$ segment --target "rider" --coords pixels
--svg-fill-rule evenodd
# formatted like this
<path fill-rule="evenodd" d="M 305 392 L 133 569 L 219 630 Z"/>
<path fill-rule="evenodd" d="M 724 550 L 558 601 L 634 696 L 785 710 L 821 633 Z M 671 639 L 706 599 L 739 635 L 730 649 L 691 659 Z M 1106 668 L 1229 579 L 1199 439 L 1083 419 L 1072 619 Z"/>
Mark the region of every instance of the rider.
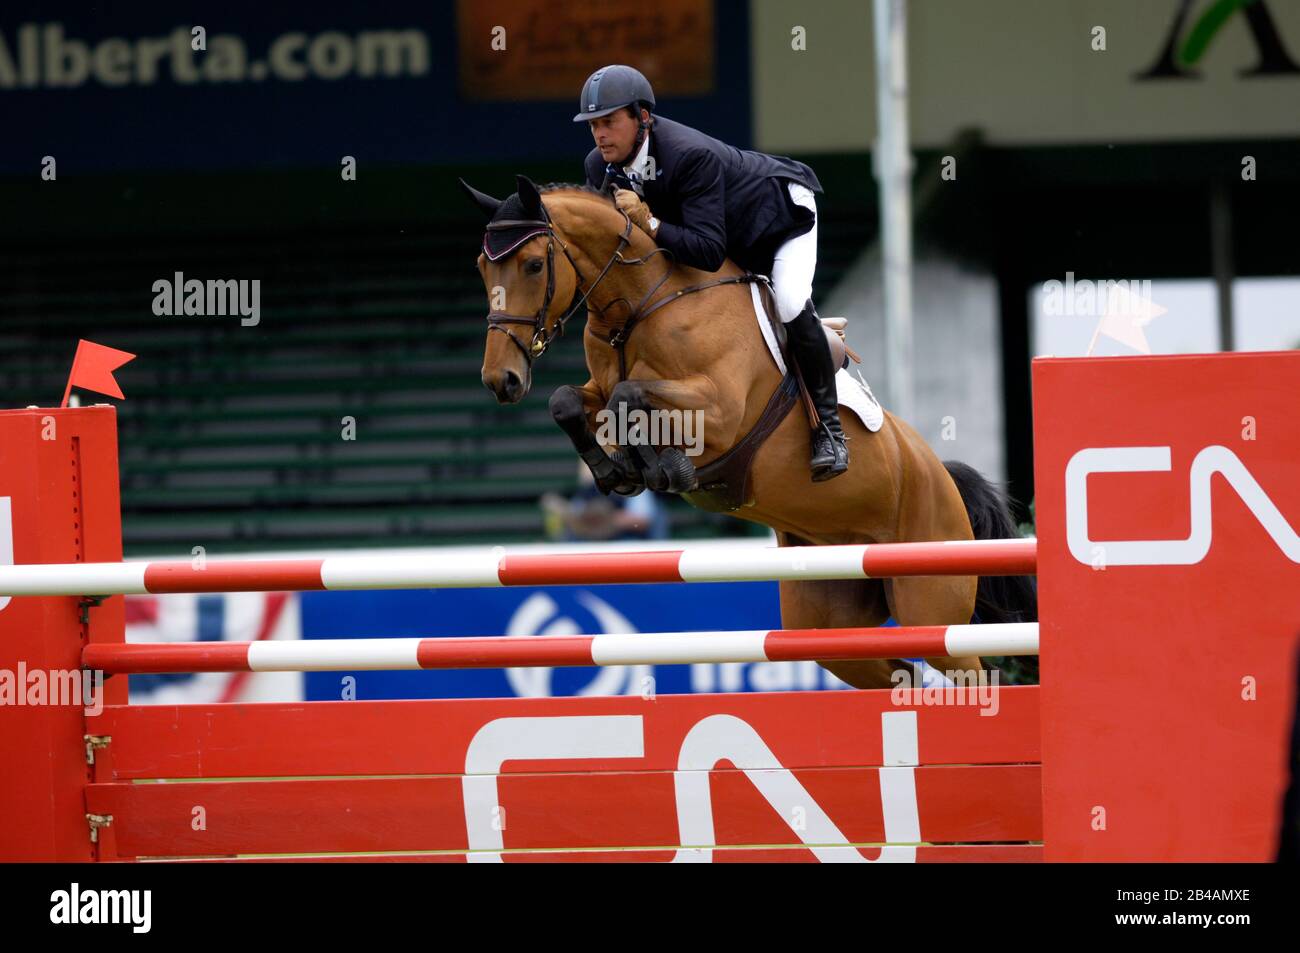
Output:
<path fill-rule="evenodd" d="M 641 72 L 626 65 L 609 65 L 593 73 L 585 82 L 574 122 L 588 122 L 596 145 L 585 159 L 586 178 L 594 188 L 612 181 L 618 206 L 679 263 L 710 272 L 719 270 L 727 257 L 744 269 L 771 277 L 779 318 L 786 327 L 790 351 L 815 404 L 821 425 L 812 432 L 811 467 L 814 481 L 829 480 L 848 469 L 848 452 L 838 413 L 834 366 L 828 342 L 811 297 L 816 260 L 816 209 L 813 194 L 823 189 L 810 167 L 793 159 L 737 149 L 690 127 L 652 113 L 656 103 L 651 85 Z"/>

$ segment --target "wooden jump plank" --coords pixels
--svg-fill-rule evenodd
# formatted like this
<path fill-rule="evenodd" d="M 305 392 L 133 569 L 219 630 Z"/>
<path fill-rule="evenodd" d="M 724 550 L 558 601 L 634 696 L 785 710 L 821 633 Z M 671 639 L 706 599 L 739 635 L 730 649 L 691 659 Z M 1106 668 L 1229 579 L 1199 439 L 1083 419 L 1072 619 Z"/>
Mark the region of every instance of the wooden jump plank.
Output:
<path fill-rule="evenodd" d="M 682 800 L 675 785 L 682 771 L 516 774 L 496 778 L 494 797 L 479 798 L 474 809 L 484 815 L 491 805 L 503 805 L 505 826 L 498 843 L 508 850 L 642 847 L 680 844 L 682 816 L 711 818 L 715 843 L 733 846 L 800 844 L 786 817 L 802 823 L 807 831 L 821 831 L 817 843 L 887 843 L 882 795 L 882 770 L 893 779 L 915 777 L 915 803 L 921 841 L 939 843 L 1034 841 L 1041 839 L 1040 770 L 1036 764 L 903 768 L 830 768 L 741 772 L 727 767 L 710 772 L 707 785 L 690 785 Z M 451 777 L 91 784 L 87 790 L 87 810 L 112 816 L 112 844 L 119 857 L 158 857 L 327 852 L 464 850 L 492 845 L 469 842 L 464 779 Z M 792 778 L 802 787 L 793 803 L 769 801 L 761 791 Z M 833 841 L 816 820 L 824 811 L 840 837 Z M 479 830 L 492 819 L 480 816 Z M 193 829 L 199 816 L 205 829 Z"/>
<path fill-rule="evenodd" d="M 921 764 L 1035 763 L 1041 760 L 1037 687 L 999 688 L 996 715 L 989 716 L 973 705 L 896 706 L 889 691 L 790 692 L 765 694 L 595 698 L 321 702 L 281 704 L 162 706 L 110 706 L 87 723 L 91 732 L 112 737 L 111 745 L 96 753 L 96 781 L 148 778 L 280 777 L 465 774 L 467 751 L 484 726 L 497 720 L 572 717 L 629 716 L 640 721 L 628 726 L 644 738 L 640 757 L 554 759 L 529 761 L 519 749 L 505 750 L 496 773 L 535 770 L 615 771 L 628 769 L 667 770 L 677 768 L 684 739 L 709 716 L 732 716 L 752 729 L 781 765 L 789 768 L 880 766 L 883 756 L 883 725 L 900 713 L 915 712 L 916 754 Z"/>
<path fill-rule="evenodd" d="M 977 844 L 971 845 L 918 846 L 914 858 L 917 863 L 1042 863 L 1042 844 Z M 598 851 L 572 851 L 504 852 L 502 858 L 505 863 L 624 863 L 668 862 L 676 855 L 674 850 L 640 850 Z M 462 851 L 433 854 L 296 855 L 292 856 L 224 858 L 209 862 L 227 863 L 466 863 L 470 855 Z M 717 848 L 707 852 L 713 863 L 814 863 L 819 861 L 810 849 L 800 847 L 763 847 L 759 848 Z M 868 848 L 842 847 L 826 849 L 821 862 L 845 862 L 867 857 Z M 180 859 L 171 862 L 183 863 L 208 862 Z"/>

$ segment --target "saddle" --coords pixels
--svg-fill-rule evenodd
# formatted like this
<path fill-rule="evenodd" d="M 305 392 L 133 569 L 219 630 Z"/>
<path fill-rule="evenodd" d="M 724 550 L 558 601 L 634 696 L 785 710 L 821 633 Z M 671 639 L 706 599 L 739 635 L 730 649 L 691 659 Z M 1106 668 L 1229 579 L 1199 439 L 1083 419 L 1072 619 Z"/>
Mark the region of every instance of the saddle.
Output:
<path fill-rule="evenodd" d="M 786 373 L 751 430 L 723 455 L 705 466 L 696 468 L 698 489 L 680 494 L 697 508 L 714 512 L 731 512 L 754 503 L 751 485 L 752 462 L 758 451 L 798 402 L 802 402 L 809 419 L 810 429 L 818 426 L 818 417 L 811 398 L 789 353 L 785 328 L 779 319 L 769 279 L 754 275 L 763 309 L 786 368 Z M 844 337 L 847 320 L 841 316 L 823 319 L 834 366 L 844 367 L 849 357 L 860 364 L 861 358 L 849 348 Z"/>

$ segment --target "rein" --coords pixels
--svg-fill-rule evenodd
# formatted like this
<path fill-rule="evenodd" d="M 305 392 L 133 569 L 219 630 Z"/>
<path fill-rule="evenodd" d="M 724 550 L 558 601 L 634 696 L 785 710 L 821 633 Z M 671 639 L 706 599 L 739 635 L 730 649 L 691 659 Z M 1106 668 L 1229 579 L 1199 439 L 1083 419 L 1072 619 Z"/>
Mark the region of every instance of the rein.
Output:
<path fill-rule="evenodd" d="M 664 254 L 668 267 L 635 307 L 625 298 L 616 298 L 600 309 L 600 314 L 619 301 L 627 305 L 631 313 L 623 325 L 606 339 L 593 331 L 593 336 L 605 341 L 618 353 L 620 382 L 627 379 L 626 344 L 633 330 L 658 310 L 685 296 L 722 285 L 748 283 L 767 280 L 761 276 L 750 274 L 713 279 L 683 288 L 646 306 L 671 275 L 673 260 L 670 250 L 657 247 L 643 258 L 625 259 L 621 253 L 630 243 L 633 222 L 624 210 L 618 209 L 626 221 L 616 249 L 589 288 L 579 296 L 549 330 L 545 327 L 555 291 L 554 246 L 557 241 L 576 274 L 579 291 L 584 283 L 581 272 L 543 205 L 541 219 L 512 219 L 488 223 L 487 232 L 533 227 L 535 234 L 545 233 L 548 237 L 546 254 L 547 286 L 543 303 L 534 315 L 522 316 L 491 310 L 486 317 L 489 329 L 506 334 L 521 352 L 530 368 L 534 360 L 542 356 L 554 341 L 563 334 L 565 325 L 582 308 L 615 264 L 645 265 L 657 254 Z M 504 324 L 530 325 L 533 329 L 530 345 L 526 347 Z"/>
<path fill-rule="evenodd" d="M 685 296 L 722 285 L 748 283 L 768 280 L 762 276 L 748 273 L 741 275 L 713 279 L 680 289 L 654 302 L 649 308 L 644 308 L 647 301 L 662 285 L 671 273 L 671 260 L 669 266 L 662 278 L 650 289 L 620 328 L 605 340 L 593 331 L 593 336 L 603 340 L 616 350 L 619 360 L 619 381 L 627 380 L 626 353 L 626 344 L 632 332 L 653 313 Z M 650 256 L 625 263 L 629 264 L 641 264 L 646 262 Z M 661 252 L 671 259 L 671 253 L 664 249 L 656 248 L 654 253 Z"/>

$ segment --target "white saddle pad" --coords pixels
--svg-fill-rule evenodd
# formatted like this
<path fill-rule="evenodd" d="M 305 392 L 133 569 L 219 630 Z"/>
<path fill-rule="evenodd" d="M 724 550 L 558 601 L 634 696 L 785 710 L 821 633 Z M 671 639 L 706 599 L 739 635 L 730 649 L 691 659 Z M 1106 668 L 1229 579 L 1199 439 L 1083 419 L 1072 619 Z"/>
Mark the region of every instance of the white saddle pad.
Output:
<path fill-rule="evenodd" d="M 847 369 L 840 369 L 836 375 L 837 396 L 841 407 L 846 407 L 856 415 L 866 429 L 872 432 L 878 431 L 883 423 L 884 414 L 883 409 L 860 373 L 852 374 Z M 756 319 L 771 356 L 782 375 L 788 373 L 770 324 L 764 313 L 758 283 L 751 283 L 750 287 Z"/>

